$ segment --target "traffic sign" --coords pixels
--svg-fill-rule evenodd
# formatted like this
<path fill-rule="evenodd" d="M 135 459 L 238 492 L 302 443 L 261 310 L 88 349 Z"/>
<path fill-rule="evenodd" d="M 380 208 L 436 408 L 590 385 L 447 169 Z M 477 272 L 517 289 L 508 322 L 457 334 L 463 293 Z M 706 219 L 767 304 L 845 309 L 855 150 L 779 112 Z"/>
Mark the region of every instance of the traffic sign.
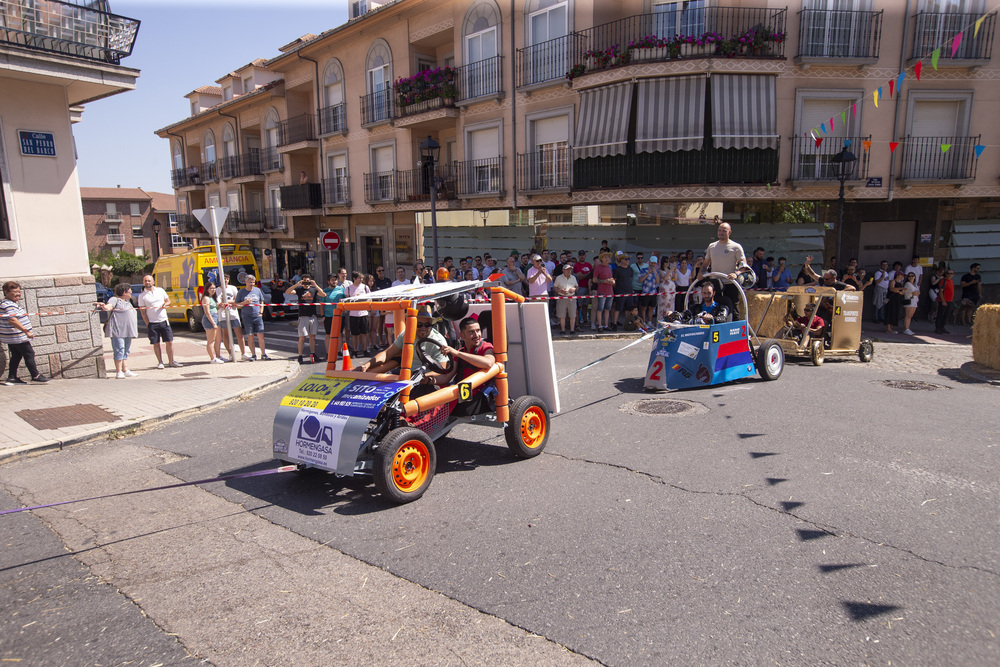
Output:
<path fill-rule="evenodd" d="M 326 231 L 321 237 L 321 242 L 324 248 L 331 251 L 338 249 L 341 243 L 341 239 L 338 233 L 334 231 Z"/>

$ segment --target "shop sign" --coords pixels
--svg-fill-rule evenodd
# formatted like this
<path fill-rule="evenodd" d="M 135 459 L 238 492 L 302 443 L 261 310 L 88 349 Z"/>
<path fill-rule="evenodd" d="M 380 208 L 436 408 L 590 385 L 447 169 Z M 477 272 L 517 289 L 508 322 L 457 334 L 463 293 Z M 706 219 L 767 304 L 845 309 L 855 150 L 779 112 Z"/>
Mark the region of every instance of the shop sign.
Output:
<path fill-rule="evenodd" d="M 413 241 L 413 232 L 409 229 L 395 229 L 395 258 L 397 266 L 401 265 L 403 266 L 410 265 L 414 262 Z"/>

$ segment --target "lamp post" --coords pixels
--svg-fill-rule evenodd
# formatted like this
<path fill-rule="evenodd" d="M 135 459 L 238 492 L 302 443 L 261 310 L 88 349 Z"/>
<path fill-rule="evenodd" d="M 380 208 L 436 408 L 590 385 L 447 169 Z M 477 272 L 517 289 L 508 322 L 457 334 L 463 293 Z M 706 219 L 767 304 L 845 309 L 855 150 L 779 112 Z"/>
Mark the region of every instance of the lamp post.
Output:
<path fill-rule="evenodd" d="M 480 210 L 479 214 L 483 222 L 485 228 L 487 225 L 487 219 L 489 215 L 490 211 L 488 210 Z"/>
<path fill-rule="evenodd" d="M 837 233 L 836 256 L 839 261 L 843 261 L 842 246 L 845 201 L 845 183 L 852 171 L 857 158 L 845 145 L 839 153 L 831 158 L 831 161 L 837 165 L 837 176 L 840 184 L 839 195 L 839 213 L 838 218 Z"/>
<path fill-rule="evenodd" d="M 434 175 L 434 170 L 440 150 L 440 144 L 429 135 L 420 145 L 420 152 L 430 194 L 432 230 L 433 269 L 435 273 L 439 267 L 437 226 L 436 213 L 436 183 Z"/>
<path fill-rule="evenodd" d="M 153 259 L 154 261 L 158 259 L 160 253 L 159 242 L 159 233 L 161 226 L 161 224 L 159 220 L 154 219 L 152 223 L 152 229 L 154 233 L 154 238 Z"/>

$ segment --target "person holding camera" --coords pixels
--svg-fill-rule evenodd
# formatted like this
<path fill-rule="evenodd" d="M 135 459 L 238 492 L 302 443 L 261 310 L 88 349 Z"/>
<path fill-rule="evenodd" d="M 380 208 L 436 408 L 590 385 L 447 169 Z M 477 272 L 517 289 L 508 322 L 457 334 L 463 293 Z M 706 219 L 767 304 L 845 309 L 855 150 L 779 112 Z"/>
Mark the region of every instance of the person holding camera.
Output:
<path fill-rule="evenodd" d="M 326 292 L 307 274 L 303 273 L 298 281 L 290 286 L 284 293 L 290 295 L 294 293 L 298 296 L 299 309 L 298 326 L 298 363 L 303 363 L 304 342 L 308 335 L 309 340 L 310 360 L 312 364 L 325 360 L 322 355 L 316 356 L 316 336 L 318 327 L 317 308 L 317 297 L 326 299 Z"/>

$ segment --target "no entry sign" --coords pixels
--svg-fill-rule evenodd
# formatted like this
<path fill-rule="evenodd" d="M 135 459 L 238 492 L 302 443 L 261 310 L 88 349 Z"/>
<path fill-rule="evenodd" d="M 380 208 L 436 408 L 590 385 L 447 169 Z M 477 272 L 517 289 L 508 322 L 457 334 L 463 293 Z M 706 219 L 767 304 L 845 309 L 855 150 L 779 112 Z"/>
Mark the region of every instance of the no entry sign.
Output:
<path fill-rule="evenodd" d="M 324 248 L 332 251 L 338 249 L 341 243 L 341 239 L 338 233 L 334 231 L 326 231 L 321 238 L 321 242 Z"/>

